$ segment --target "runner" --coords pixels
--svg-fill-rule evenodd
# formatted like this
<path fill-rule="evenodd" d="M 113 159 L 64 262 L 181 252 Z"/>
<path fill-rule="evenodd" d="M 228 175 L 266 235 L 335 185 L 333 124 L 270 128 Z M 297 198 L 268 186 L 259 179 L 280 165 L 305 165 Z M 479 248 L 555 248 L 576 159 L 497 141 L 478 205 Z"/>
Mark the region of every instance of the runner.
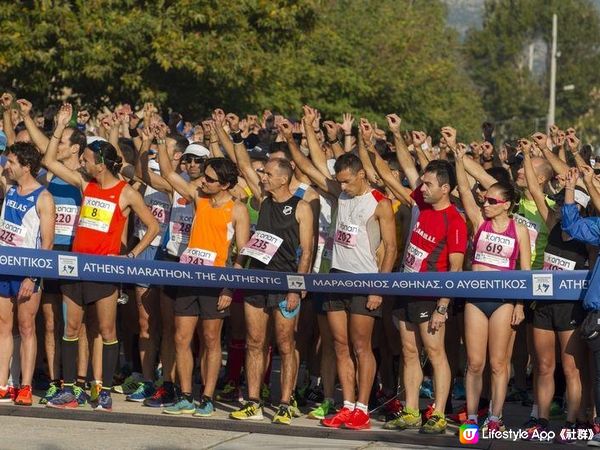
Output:
<path fill-rule="evenodd" d="M 276 271 L 309 273 L 312 263 L 312 253 L 314 234 L 314 221 L 311 208 L 305 201 L 292 194 L 289 187 L 293 172 L 289 161 L 279 158 L 269 159 L 259 180 L 266 194 L 262 199 L 256 231 L 241 253 L 253 257 L 249 268 Z M 290 424 L 292 416 L 290 402 L 297 371 L 294 334 L 295 322 L 300 308 L 301 292 L 289 292 L 252 293 L 246 295 L 245 312 L 247 335 L 246 371 L 248 388 L 248 400 L 242 408 L 229 414 L 231 418 L 242 420 L 250 419 L 259 420 L 263 418 L 263 405 L 260 399 L 260 387 L 266 364 L 265 357 L 268 344 L 268 324 L 270 317 L 274 324 L 275 337 L 281 358 L 281 396 L 279 408 L 273 419 L 273 423 Z M 238 162 L 247 153 L 240 134 L 235 132 L 232 137 Z M 248 183 L 257 184 L 258 174 L 248 165 L 239 165 Z"/>
<path fill-rule="evenodd" d="M 0 235 L 0 245 L 6 246 L 48 250 L 52 248 L 54 237 L 54 228 L 55 208 L 52 196 L 36 179 L 41 161 L 41 155 L 31 143 L 16 143 L 6 149 L 6 164 L 0 175 L 0 184 L 4 198 Z M 8 378 L 10 362 L 13 352 L 13 326 L 15 314 L 20 337 L 21 386 L 14 401 L 16 405 L 32 406 L 32 382 L 37 350 L 37 343 L 35 319 L 39 307 L 41 295 L 39 279 L 35 277 L 29 277 L 2 275 L 0 279 L 0 402 L 11 401 L 11 393 L 8 388 Z M 12 381 L 18 384 L 18 379 Z"/>
<path fill-rule="evenodd" d="M 98 255 L 118 255 L 121 251 L 121 238 L 127 215 L 133 210 L 148 229 L 141 241 L 125 256 L 134 258 L 142 252 L 158 234 L 159 225 L 144 204 L 142 196 L 117 177 L 121 163 L 114 147 L 105 141 L 94 141 L 86 147 L 81 156 L 83 173 L 70 170 L 57 160 L 57 146 L 72 114 L 72 107 L 66 103 L 61 109 L 57 117 L 57 124 L 43 160 L 44 165 L 53 173 L 68 183 L 79 188 L 82 193 L 82 205 L 73 243 L 73 251 Z M 46 406 L 56 408 L 74 408 L 78 406 L 73 390 L 76 376 L 79 331 L 83 318 L 84 306 L 94 305 L 103 342 L 102 353 L 102 390 L 93 408 L 102 411 L 112 411 L 111 388 L 119 354 L 119 350 L 116 332 L 116 314 L 118 287 L 114 283 L 82 282 L 66 282 L 61 287 L 66 307 L 65 332 L 62 345 L 63 389 Z"/>

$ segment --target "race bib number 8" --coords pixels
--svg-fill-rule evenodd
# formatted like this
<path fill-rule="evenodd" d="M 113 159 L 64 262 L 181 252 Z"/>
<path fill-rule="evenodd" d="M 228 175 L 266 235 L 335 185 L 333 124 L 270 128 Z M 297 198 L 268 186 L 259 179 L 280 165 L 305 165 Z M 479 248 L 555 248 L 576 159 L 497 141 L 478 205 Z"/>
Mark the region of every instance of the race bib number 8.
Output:
<path fill-rule="evenodd" d="M 183 253 L 180 258 L 180 263 L 200 265 L 205 266 L 214 266 L 217 254 L 214 252 L 202 249 L 192 248 L 187 248 Z"/>
<path fill-rule="evenodd" d="M 267 265 L 271 260 L 281 245 L 284 240 L 279 237 L 271 233 L 260 231 L 256 231 L 246 245 L 241 249 L 240 254 L 254 258 Z"/>
<path fill-rule="evenodd" d="M 109 230 L 113 215 L 116 208 L 116 203 L 92 197 L 86 197 L 81 210 L 79 222 L 79 226 L 106 233 Z"/>

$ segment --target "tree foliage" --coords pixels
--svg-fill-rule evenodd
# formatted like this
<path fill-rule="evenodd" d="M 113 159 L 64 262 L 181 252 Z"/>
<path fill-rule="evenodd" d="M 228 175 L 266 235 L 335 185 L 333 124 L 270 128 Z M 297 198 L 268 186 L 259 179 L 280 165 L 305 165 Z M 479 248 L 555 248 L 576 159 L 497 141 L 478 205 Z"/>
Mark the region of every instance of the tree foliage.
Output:
<path fill-rule="evenodd" d="M 338 119 L 342 112 L 351 111 L 383 122 L 383 114 L 398 111 L 411 126 L 433 130 L 451 122 L 472 134 L 477 132 L 483 111 L 478 95 L 460 62 L 456 35 L 445 27 L 445 9 L 439 1 L 419 2 L 408 0 L 243 0 L 224 2 L 213 0 L 42 0 L 11 2 L 4 0 L 0 12 L 3 33 L 0 42 L 0 84 L 41 105 L 62 97 L 67 89 L 75 100 L 97 106 L 123 101 L 138 103 L 150 100 L 199 117 L 217 105 L 229 110 L 252 112 L 267 107 L 289 114 L 297 111 L 304 102 L 312 102 L 327 115 Z"/>

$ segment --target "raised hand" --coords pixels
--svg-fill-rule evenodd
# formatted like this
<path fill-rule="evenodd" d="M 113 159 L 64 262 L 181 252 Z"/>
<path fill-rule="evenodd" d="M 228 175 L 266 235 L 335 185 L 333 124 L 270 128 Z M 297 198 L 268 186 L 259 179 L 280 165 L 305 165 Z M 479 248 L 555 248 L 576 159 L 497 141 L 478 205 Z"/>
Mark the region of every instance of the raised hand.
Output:
<path fill-rule="evenodd" d="M 21 114 L 24 116 L 29 116 L 32 109 L 32 103 L 25 99 L 18 99 L 16 102 L 19 106 Z"/>
<path fill-rule="evenodd" d="M 330 121 L 325 121 L 323 124 L 325 128 L 327 135 L 328 140 L 332 142 L 336 140 L 337 140 L 337 131 L 338 131 L 336 122 Z"/>
<path fill-rule="evenodd" d="M 580 141 L 574 133 L 570 135 L 567 129 L 567 134 L 566 139 L 567 145 L 573 154 L 577 153 L 579 149 Z"/>
<path fill-rule="evenodd" d="M 289 140 L 293 139 L 293 129 L 292 124 L 286 119 L 284 119 L 279 123 L 277 128 L 279 133 L 287 140 Z"/>
<path fill-rule="evenodd" d="M 531 142 L 526 139 L 520 139 L 518 142 L 518 149 L 525 155 L 530 155 L 532 150 L 532 146 Z"/>
<path fill-rule="evenodd" d="M 240 124 L 239 126 L 240 121 L 239 117 L 235 114 L 234 113 L 230 113 L 225 116 L 225 118 L 232 132 L 238 132 L 240 128 Z M 219 110 L 214 110 L 217 111 Z"/>
<path fill-rule="evenodd" d="M 577 181 L 579 177 L 579 170 L 576 168 L 570 168 L 567 173 L 566 175 L 565 186 L 566 189 L 574 189 L 577 183 Z"/>
<path fill-rule="evenodd" d="M 56 118 L 57 127 L 59 126 L 64 128 L 68 126 L 72 115 L 72 105 L 68 103 L 64 103 L 61 107 L 58 112 Z"/>
<path fill-rule="evenodd" d="M 303 105 L 303 116 L 305 123 L 309 126 L 313 126 L 317 116 L 317 111 L 311 107 L 307 105 Z"/>
<path fill-rule="evenodd" d="M 348 113 L 344 113 L 343 116 L 343 121 L 341 125 L 340 125 L 342 129 L 346 135 L 351 134 L 352 128 L 353 122 L 354 124 L 354 119 L 352 115 Z"/>
<path fill-rule="evenodd" d="M 451 148 L 451 149 L 454 154 L 456 160 L 461 160 L 465 157 L 467 149 L 466 145 L 461 143 L 461 144 L 455 146 Z"/>
<path fill-rule="evenodd" d="M 542 150 L 549 149 L 552 144 L 551 138 L 540 132 L 536 132 L 531 136 L 533 140 L 533 141 L 537 146 L 539 148 Z"/>
<path fill-rule="evenodd" d="M 361 117 L 359 126 L 363 140 L 366 143 L 370 145 L 373 134 L 373 129 L 371 125 L 367 119 Z"/>
<path fill-rule="evenodd" d="M 589 166 L 585 165 L 580 167 L 579 168 L 583 176 L 584 181 L 588 184 L 593 182 L 594 175 L 594 169 Z"/>
<path fill-rule="evenodd" d="M 14 98 L 12 94 L 8 92 L 4 92 L 0 98 L 0 101 L 2 105 L 6 110 L 10 109 Z"/>
<path fill-rule="evenodd" d="M 392 133 L 399 133 L 400 131 L 401 119 L 397 114 L 387 114 L 386 117 L 389 129 Z"/>
<path fill-rule="evenodd" d="M 448 145 L 451 149 L 455 147 L 456 145 L 456 138 L 457 134 L 456 129 L 453 128 L 449 126 L 448 126 L 441 128 L 441 133 L 442 135 L 445 139 Z"/>
<path fill-rule="evenodd" d="M 412 131 L 411 136 L 412 134 L 412 140 L 415 147 L 415 149 L 425 143 L 427 136 L 425 132 L 421 131 Z"/>

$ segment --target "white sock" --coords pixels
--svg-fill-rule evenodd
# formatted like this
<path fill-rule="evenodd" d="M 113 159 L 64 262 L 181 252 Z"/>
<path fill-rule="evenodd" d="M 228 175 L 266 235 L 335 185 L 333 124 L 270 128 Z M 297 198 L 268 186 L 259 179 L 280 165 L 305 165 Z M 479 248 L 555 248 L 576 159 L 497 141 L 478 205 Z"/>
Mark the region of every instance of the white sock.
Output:
<path fill-rule="evenodd" d="M 539 419 L 539 412 L 538 405 L 534 403 L 531 411 L 530 416 L 537 419 L 538 417 Z"/>
<path fill-rule="evenodd" d="M 499 421 L 499 417 L 494 415 L 491 415 L 489 418 L 490 421 L 493 421 L 498 422 Z"/>
<path fill-rule="evenodd" d="M 20 335 L 14 335 L 13 338 L 13 354 L 11 359 L 10 368 L 10 372 L 8 384 L 12 386 L 20 386 L 21 367 L 20 350 L 21 339 Z"/>
<path fill-rule="evenodd" d="M 359 402 L 357 402 L 355 406 L 355 409 L 358 409 L 362 411 L 366 414 L 368 414 L 368 405 L 363 404 Z"/>
<path fill-rule="evenodd" d="M 473 421 L 477 422 L 478 418 L 476 414 L 474 415 L 468 415 L 468 419 L 469 421 Z"/>
<path fill-rule="evenodd" d="M 353 411 L 355 408 L 355 403 L 353 402 L 348 401 L 344 400 L 343 405 L 343 406 L 351 411 Z"/>

